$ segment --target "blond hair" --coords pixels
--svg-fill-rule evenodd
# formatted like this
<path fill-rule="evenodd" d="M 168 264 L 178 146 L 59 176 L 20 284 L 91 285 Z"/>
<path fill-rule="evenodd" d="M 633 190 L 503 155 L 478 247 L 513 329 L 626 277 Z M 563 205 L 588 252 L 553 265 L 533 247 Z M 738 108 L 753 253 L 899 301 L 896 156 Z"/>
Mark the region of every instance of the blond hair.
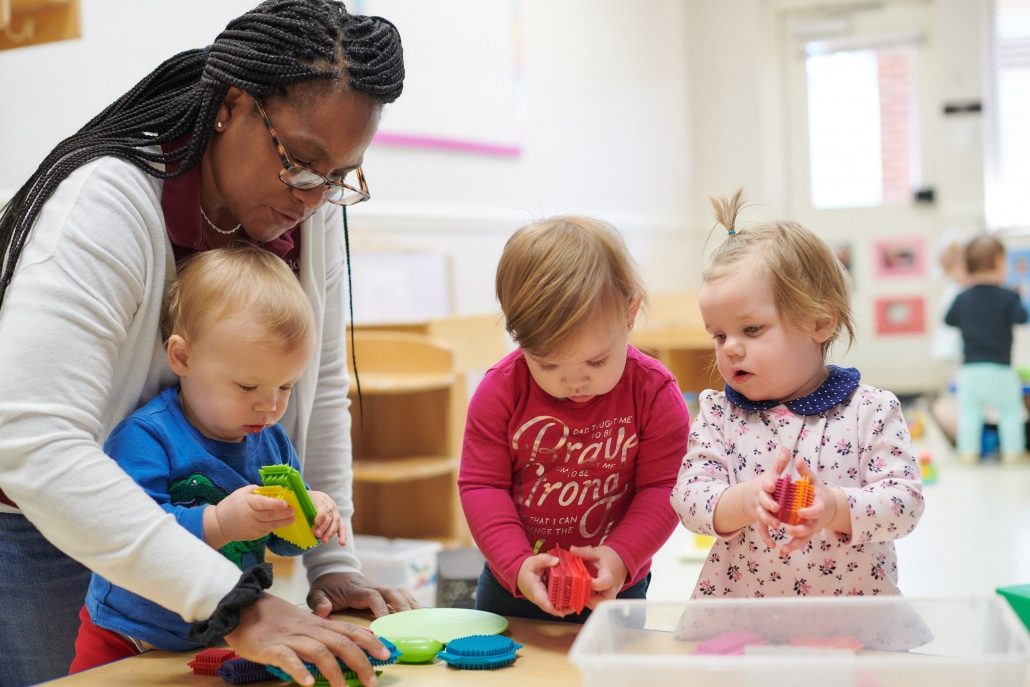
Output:
<path fill-rule="evenodd" d="M 980 235 L 969 241 L 965 248 L 965 260 L 967 272 L 971 275 L 993 271 L 996 267 L 998 256 L 1005 256 L 1005 246 L 1000 240 L 993 236 L 987 235 Z"/>
<path fill-rule="evenodd" d="M 736 229 L 737 215 L 745 204 L 741 188 L 730 197 L 710 197 L 717 222 L 727 229 L 731 235 L 712 253 L 710 267 L 703 273 L 703 281 L 712 281 L 721 278 L 741 263 L 754 261 L 765 266 L 770 276 L 773 295 L 778 313 L 795 326 L 804 327 L 814 320 L 830 318 L 835 324 L 832 334 L 822 345 L 824 355 L 835 340 L 846 330 L 849 346 L 854 340 L 854 326 L 850 303 L 849 282 L 845 268 L 824 240 L 801 225 L 793 222 L 772 222 Z"/>
<path fill-rule="evenodd" d="M 292 350 L 310 337 L 314 328 L 313 310 L 295 275 L 280 257 L 253 244 L 240 243 L 195 254 L 183 266 L 169 293 L 162 323 L 162 332 L 166 340 L 172 335 L 178 335 L 189 341 L 199 336 L 219 320 L 241 314 L 251 315 L 287 350 Z"/>
<path fill-rule="evenodd" d="M 622 238 L 612 226 L 599 220 L 578 216 L 558 216 L 521 227 L 507 241 L 498 265 L 496 276 L 496 293 L 506 320 L 506 328 L 519 346 L 538 355 L 548 355 L 561 349 L 588 319 L 601 315 L 627 317 L 632 299 L 646 300 L 644 285 Z"/>

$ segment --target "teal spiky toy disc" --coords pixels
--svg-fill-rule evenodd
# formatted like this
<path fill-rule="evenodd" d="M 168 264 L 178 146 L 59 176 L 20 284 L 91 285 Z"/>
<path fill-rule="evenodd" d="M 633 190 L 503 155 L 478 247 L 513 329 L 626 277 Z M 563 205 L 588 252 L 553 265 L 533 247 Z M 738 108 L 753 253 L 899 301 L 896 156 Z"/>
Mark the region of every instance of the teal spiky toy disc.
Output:
<path fill-rule="evenodd" d="M 517 659 L 516 652 L 522 646 L 507 637 L 499 635 L 472 635 L 464 637 L 457 638 L 447 643 L 445 650 L 438 653 L 437 657 L 446 662 L 452 667 L 462 669 L 494 669 L 510 665 Z"/>

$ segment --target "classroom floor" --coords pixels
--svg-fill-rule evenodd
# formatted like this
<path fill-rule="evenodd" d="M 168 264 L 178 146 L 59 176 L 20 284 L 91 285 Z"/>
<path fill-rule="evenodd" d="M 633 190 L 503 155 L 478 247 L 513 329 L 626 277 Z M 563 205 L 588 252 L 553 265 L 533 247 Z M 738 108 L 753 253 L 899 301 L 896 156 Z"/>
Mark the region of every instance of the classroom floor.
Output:
<path fill-rule="evenodd" d="M 1030 584 L 1030 464 L 1004 467 L 995 461 L 972 466 L 961 463 L 939 429 L 927 416 L 923 436 L 914 442 L 917 455 L 928 450 L 938 471 L 937 481 L 924 486 L 926 508 L 919 524 L 913 533 L 897 542 L 899 565 L 899 585 L 905 596 L 937 596 L 989 595 L 999 586 Z M 679 527 L 654 559 L 652 584 L 648 596 L 651 600 L 681 600 L 690 598 L 707 552 L 696 545 L 694 535 Z M 297 603 L 303 603 L 306 589 L 301 566 L 288 559 L 277 559 L 274 592 Z"/>

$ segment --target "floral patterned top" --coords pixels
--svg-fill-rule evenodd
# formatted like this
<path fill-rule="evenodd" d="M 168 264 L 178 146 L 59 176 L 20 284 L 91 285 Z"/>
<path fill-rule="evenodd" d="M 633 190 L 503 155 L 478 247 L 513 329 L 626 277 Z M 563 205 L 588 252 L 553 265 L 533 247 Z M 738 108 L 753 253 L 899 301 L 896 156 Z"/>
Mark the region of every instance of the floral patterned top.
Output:
<path fill-rule="evenodd" d="M 859 383 L 858 370 L 830 367 L 830 377 L 814 394 L 787 404 L 753 403 L 729 387 L 723 392 L 707 390 L 700 396 L 700 411 L 690 430 L 688 447 L 671 500 L 683 524 L 691 531 L 717 536 L 694 591 L 693 597 L 737 597 L 898 594 L 898 572 L 894 540 L 914 530 L 924 507 L 919 471 L 899 401 L 891 392 Z M 713 512 L 721 493 L 731 485 L 752 480 L 772 465 L 781 445 L 793 448 L 794 460 L 805 460 L 822 482 L 842 488 L 850 503 L 852 537 L 824 530 L 814 535 L 808 545 L 784 559 L 764 544 L 753 525 L 721 538 L 713 530 Z M 771 534 L 776 543 L 784 542 L 787 537 L 782 528 Z"/>

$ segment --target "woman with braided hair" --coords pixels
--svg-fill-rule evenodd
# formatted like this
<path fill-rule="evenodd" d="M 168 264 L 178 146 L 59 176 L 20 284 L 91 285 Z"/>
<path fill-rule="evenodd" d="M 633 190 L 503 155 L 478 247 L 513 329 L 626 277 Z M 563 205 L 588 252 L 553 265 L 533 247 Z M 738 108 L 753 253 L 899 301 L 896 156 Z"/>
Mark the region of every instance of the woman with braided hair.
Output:
<path fill-rule="evenodd" d="M 50 153 L 1 213 L 0 230 L 0 355 L 5 370 L 0 412 L 0 685 L 24 686 L 66 672 L 90 570 L 195 622 L 192 635 L 202 644 L 225 640 L 246 658 L 279 666 L 303 684 L 312 683 L 302 661 L 314 662 L 335 686 L 344 682 L 334 656 L 344 660 L 368 686 L 375 680 L 364 651 L 382 657 L 386 651 L 367 631 L 324 617 L 337 608 L 370 608 L 377 616 L 416 605 L 409 593 L 379 587 L 362 577 L 353 546 L 320 547 L 304 557 L 311 588 L 308 612 L 262 591 L 271 582 L 267 569 L 240 570 L 181 526 L 102 452 L 101 444 L 118 421 L 175 381 L 165 362 L 159 327 L 162 300 L 183 258 L 243 238 L 279 255 L 292 267 L 314 308 L 317 341 L 312 363 L 297 383 L 283 423 L 297 450 L 308 485 L 334 498 L 347 525 L 353 511 L 343 307 L 346 272 L 346 206 L 370 197 L 360 166 L 384 105 L 401 95 L 404 72 L 400 35 L 382 18 L 351 15 L 335 0 L 269 0 L 229 23 L 210 46 L 172 56 Z"/>

